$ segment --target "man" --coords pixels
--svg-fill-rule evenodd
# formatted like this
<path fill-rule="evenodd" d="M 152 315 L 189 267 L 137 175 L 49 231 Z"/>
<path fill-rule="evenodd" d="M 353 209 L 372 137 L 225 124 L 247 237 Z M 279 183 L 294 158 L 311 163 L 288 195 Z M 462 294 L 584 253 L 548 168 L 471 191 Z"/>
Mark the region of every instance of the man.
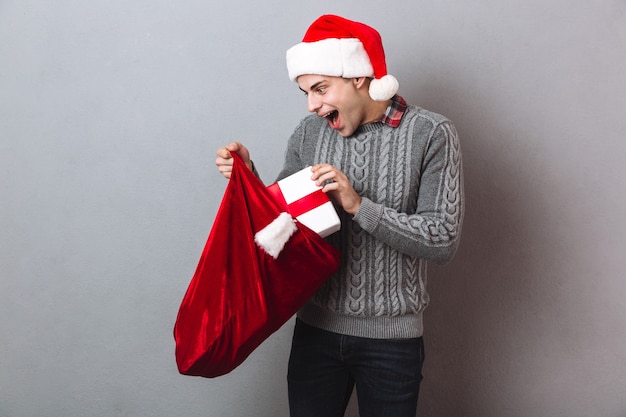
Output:
<path fill-rule="evenodd" d="M 381 37 L 372 27 L 336 16 L 327 15 L 319 18 L 308 29 L 302 42 L 289 49 L 286 56 L 289 75 L 306 95 L 309 112 L 315 113 L 302 120 L 289 140 L 280 179 L 308 166 L 312 166 L 312 177 L 332 199 L 338 208 L 342 222 L 341 230 L 327 239 L 342 251 L 341 269 L 298 311 L 288 371 L 290 413 L 292 417 L 342 417 L 355 385 L 361 416 L 415 417 L 424 356 L 422 314 L 429 301 L 426 289 L 426 261 L 441 263 L 451 260 L 459 244 L 464 205 L 461 153 L 456 131 L 452 123 L 443 116 L 407 104 L 398 94 L 398 81 L 387 72 Z M 254 170 L 248 149 L 238 142 L 218 149 L 216 164 L 225 177 L 229 178 L 232 167 L 231 153 L 238 152 L 248 166 Z"/>

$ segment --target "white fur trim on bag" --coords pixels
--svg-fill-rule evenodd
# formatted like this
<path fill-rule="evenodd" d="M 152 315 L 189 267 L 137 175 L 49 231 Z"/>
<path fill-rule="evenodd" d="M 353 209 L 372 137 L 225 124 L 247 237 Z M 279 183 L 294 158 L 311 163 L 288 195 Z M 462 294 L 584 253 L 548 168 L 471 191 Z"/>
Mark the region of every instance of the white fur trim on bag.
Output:
<path fill-rule="evenodd" d="M 259 247 L 276 259 L 292 235 L 297 231 L 297 227 L 292 216 L 285 212 L 283 212 L 268 225 L 255 234 L 255 241 Z"/>

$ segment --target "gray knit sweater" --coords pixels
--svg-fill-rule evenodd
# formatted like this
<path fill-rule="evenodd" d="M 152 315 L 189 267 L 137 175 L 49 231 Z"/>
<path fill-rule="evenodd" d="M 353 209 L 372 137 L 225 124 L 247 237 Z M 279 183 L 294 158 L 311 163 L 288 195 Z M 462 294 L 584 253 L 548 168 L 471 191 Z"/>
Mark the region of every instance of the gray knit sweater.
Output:
<path fill-rule="evenodd" d="M 334 332 L 367 338 L 405 338 L 422 336 L 422 314 L 429 301 L 426 285 L 426 261 L 444 263 L 450 260 L 458 247 L 464 210 L 463 178 L 460 146 L 455 128 L 446 117 L 409 105 L 399 126 L 394 128 L 380 122 L 363 125 L 351 137 L 343 138 L 329 126 L 325 119 L 312 115 L 303 119 L 289 140 L 283 169 L 279 175 L 281 179 L 307 166 L 319 163 L 330 163 L 345 173 L 363 199 L 358 212 L 354 217 L 337 208 L 341 218 L 341 230 L 326 239 L 342 251 L 341 268 L 310 300 L 297 314 L 306 323 Z"/>

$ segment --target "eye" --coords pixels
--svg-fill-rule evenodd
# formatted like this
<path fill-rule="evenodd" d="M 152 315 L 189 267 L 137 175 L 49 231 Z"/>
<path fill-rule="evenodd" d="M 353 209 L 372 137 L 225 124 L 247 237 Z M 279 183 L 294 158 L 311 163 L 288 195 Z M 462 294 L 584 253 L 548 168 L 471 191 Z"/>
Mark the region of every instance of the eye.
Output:
<path fill-rule="evenodd" d="M 324 94 L 326 91 L 326 87 L 320 87 L 315 91 L 319 94 Z"/>

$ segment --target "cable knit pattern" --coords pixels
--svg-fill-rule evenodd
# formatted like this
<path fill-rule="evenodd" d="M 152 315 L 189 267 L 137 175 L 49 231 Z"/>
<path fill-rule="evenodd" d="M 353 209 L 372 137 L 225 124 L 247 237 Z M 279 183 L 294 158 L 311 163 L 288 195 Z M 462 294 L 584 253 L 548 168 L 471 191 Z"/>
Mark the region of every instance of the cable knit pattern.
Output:
<path fill-rule="evenodd" d="M 303 321 L 327 330 L 361 337 L 388 338 L 419 337 L 422 333 L 422 313 L 429 301 L 426 285 L 427 260 L 442 263 L 449 261 L 458 247 L 463 216 L 464 204 L 461 152 L 456 130 L 451 122 L 443 116 L 409 105 L 397 129 L 379 122 L 361 126 L 352 137 L 343 138 L 330 128 L 326 120 L 313 115 L 303 119 L 290 139 L 283 169 L 279 175 L 281 179 L 307 166 L 319 163 L 331 163 L 347 175 L 356 191 L 363 197 L 360 211 L 353 217 L 338 208 L 343 229 L 326 239 L 343 251 L 342 264 L 339 270 L 297 314 Z"/>

